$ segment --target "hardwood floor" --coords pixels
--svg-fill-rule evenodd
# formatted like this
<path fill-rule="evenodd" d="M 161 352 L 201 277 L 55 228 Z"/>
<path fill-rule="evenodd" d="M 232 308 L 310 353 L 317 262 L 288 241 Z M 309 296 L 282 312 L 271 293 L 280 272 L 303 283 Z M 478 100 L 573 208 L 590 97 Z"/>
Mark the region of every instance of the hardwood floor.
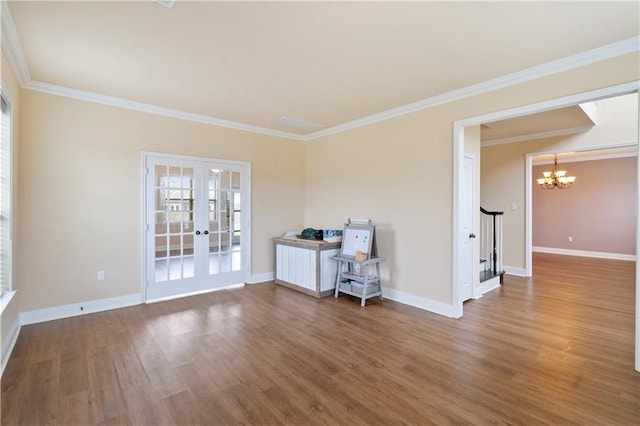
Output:
<path fill-rule="evenodd" d="M 369 300 L 365 309 L 352 297 L 316 299 L 273 284 L 266 284 L 32 325 L 24 326 L 1 381 L 2 425 L 177 424 L 427 424 L 638 424 L 640 420 L 640 374 L 634 371 L 634 263 L 542 254 L 534 254 L 534 280 L 507 276 L 503 287 L 464 305 L 464 317 L 456 321 L 390 301 Z"/>

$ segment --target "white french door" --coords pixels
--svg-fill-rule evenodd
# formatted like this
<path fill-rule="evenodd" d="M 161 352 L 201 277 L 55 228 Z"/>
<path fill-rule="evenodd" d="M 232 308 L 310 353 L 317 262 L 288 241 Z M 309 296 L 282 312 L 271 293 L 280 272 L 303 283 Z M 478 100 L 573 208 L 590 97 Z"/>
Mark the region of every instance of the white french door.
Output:
<path fill-rule="evenodd" d="M 249 202 L 250 174 L 250 164 L 192 158 L 145 154 L 146 181 L 145 186 L 145 261 L 146 301 L 226 287 L 247 282 L 249 268 L 250 216 Z"/>

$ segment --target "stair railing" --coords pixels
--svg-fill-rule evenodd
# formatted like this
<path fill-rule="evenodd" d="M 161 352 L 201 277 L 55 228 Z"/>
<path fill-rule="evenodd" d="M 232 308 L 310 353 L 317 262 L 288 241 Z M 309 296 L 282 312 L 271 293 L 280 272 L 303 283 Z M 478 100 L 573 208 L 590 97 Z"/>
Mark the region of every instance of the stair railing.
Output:
<path fill-rule="evenodd" d="M 486 259 L 491 270 L 495 274 L 502 272 L 502 258 L 503 212 L 493 211 L 489 211 L 481 207 L 480 242 L 480 255 L 481 259 Z"/>

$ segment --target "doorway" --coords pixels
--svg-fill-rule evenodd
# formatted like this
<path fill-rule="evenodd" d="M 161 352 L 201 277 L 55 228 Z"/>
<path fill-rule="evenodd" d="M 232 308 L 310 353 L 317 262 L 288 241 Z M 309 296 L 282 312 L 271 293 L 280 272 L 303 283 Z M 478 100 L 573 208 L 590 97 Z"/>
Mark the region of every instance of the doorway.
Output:
<path fill-rule="evenodd" d="M 144 247 L 145 298 L 147 302 L 218 289 L 245 283 L 249 274 L 250 232 L 249 185 L 250 165 L 246 163 L 147 153 L 144 157 L 145 170 Z"/>
<path fill-rule="evenodd" d="M 462 266 L 459 251 L 459 246 L 462 218 L 461 201 L 462 189 L 461 191 L 464 148 L 464 128 L 468 126 L 476 126 L 483 123 L 503 119 L 519 117 L 530 114 L 596 100 L 638 92 L 638 82 L 631 82 L 557 99 L 466 119 L 455 121 L 453 125 L 454 141 L 454 161 L 453 168 L 454 186 L 453 191 L 454 195 L 453 240 L 454 245 L 453 256 L 452 317 L 459 318 L 463 316 L 463 307 L 461 283 Z M 636 310 L 635 314 L 636 370 L 640 372 L 640 264 L 636 263 Z M 530 186 L 531 176 L 531 158 L 528 158 L 526 182 Z M 531 235 L 527 231 L 526 240 L 526 247 L 530 247 Z M 640 247 L 640 233 L 636 233 L 636 247 Z M 530 250 L 526 259 L 530 265 Z M 638 126 L 637 133 L 640 138 L 640 126 Z M 640 182 L 640 172 L 637 178 Z M 637 197 L 640 201 L 640 193 Z"/>

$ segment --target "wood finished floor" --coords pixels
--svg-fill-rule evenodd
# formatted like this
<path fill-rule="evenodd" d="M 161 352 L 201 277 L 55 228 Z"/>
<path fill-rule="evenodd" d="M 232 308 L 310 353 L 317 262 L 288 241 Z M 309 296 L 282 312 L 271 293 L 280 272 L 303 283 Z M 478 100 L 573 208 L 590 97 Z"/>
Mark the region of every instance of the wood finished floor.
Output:
<path fill-rule="evenodd" d="M 1 382 L 2 425 L 177 424 L 350 424 L 630 424 L 640 423 L 640 374 L 634 371 L 634 263 L 540 254 L 534 254 L 534 280 L 507 276 L 503 287 L 464 305 L 464 317 L 456 321 L 390 301 L 370 300 L 364 309 L 351 297 L 316 299 L 273 284 L 266 284 L 26 326 L 22 330 Z"/>

